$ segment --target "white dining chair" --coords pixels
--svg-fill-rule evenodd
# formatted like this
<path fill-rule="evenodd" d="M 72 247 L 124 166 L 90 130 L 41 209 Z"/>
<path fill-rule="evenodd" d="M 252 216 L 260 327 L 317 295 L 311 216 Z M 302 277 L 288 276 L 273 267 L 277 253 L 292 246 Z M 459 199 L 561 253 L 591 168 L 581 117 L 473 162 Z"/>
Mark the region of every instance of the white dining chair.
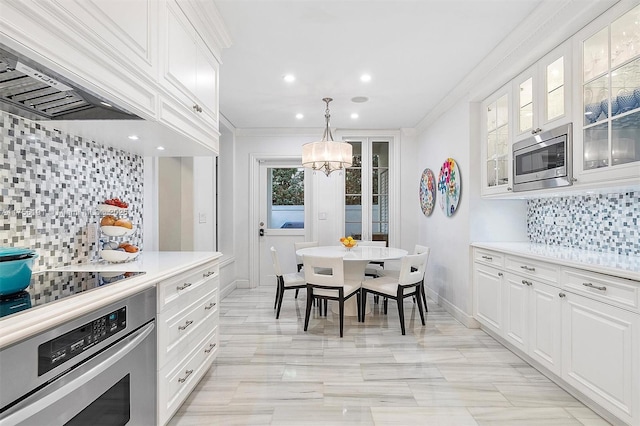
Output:
<path fill-rule="evenodd" d="M 414 248 L 413 254 L 427 253 L 427 263 L 428 261 L 428 257 L 430 253 L 430 248 L 422 245 L 416 244 Z M 382 276 L 399 277 L 399 270 L 395 269 L 386 269 L 379 274 Z M 428 312 L 428 308 L 426 298 L 424 279 L 421 288 L 421 296 L 423 301 L 423 305 L 426 312 Z M 386 315 L 386 305 L 384 312 Z M 425 273 L 426 275 L 426 268 Z"/>
<path fill-rule="evenodd" d="M 323 300 L 334 300 L 339 302 L 339 319 L 340 337 L 343 338 L 344 318 L 344 302 L 355 295 L 357 297 L 358 317 L 358 321 L 361 321 L 360 300 L 360 281 L 348 279 L 345 279 L 344 272 L 344 263 L 342 257 L 304 256 L 303 257 L 303 268 L 307 290 L 307 295 L 305 319 L 304 331 L 307 331 L 309 322 L 312 304 L 314 298 L 319 299 L 319 304 Z M 327 273 L 329 269 L 331 272 Z"/>
<path fill-rule="evenodd" d="M 365 276 L 373 277 L 377 277 L 381 272 L 384 268 L 384 261 L 372 261 L 367 264 L 365 271 Z M 357 241 L 357 245 L 361 246 L 365 246 L 386 247 L 387 245 L 386 241 L 378 241 L 362 240 Z"/>
<path fill-rule="evenodd" d="M 311 247 L 315 247 L 319 246 L 318 241 L 305 241 L 301 242 L 294 242 L 294 252 L 296 257 L 297 271 L 299 272 L 302 270 L 303 266 L 302 256 L 298 255 L 297 251 L 301 249 Z M 295 297 L 297 300 L 299 289 L 296 289 Z"/>
<path fill-rule="evenodd" d="M 385 298 L 385 311 L 386 307 L 387 299 L 393 299 L 397 302 L 402 335 L 405 335 L 405 325 L 403 300 L 407 297 L 415 296 L 423 327 L 425 324 L 424 315 L 420 288 L 424 280 L 424 275 L 429 253 L 420 253 L 422 254 L 408 255 L 402 258 L 400 270 L 398 277 L 384 276 L 372 279 L 365 279 L 361 284 L 361 312 L 365 312 L 367 295 L 368 292 L 381 296 Z M 362 322 L 366 321 L 363 315 Z"/>
<path fill-rule="evenodd" d="M 274 310 L 277 306 L 276 319 L 279 318 L 285 290 L 296 289 L 296 293 L 301 288 L 305 288 L 306 284 L 305 278 L 300 272 L 283 274 L 281 269 L 277 251 L 274 247 L 270 248 L 273 266 L 277 282 L 275 303 L 274 304 Z"/>

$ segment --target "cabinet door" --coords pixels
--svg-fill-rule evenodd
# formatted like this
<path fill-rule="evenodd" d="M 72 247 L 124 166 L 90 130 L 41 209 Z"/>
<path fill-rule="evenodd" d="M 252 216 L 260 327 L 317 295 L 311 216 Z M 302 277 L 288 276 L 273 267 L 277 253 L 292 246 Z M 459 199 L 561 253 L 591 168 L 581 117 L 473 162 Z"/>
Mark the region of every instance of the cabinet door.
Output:
<path fill-rule="evenodd" d="M 509 87 L 505 87 L 487 99 L 482 105 L 482 142 L 481 151 L 482 195 L 501 194 L 511 190 L 511 163 L 510 159 L 511 153 L 510 124 L 510 95 L 511 91 Z"/>
<path fill-rule="evenodd" d="M 503 335 L 508 341 L 520 349 L 524 352 L 528 351 L 529 329 L 529 313 L 528 306 L 530 281 L 527 280 L 517 275 L 507 273 L 505 276 L 504 308 Z"/>
<path fill-rule="evenodd" d="M 577 389 L 629 424 L 637 424 L 640 419 L 639 411 L 639 369 L 640 357 L 638 341 L 640 321 L 637 314 L 564 291 L 565 296 L 562 305 L 562 354 L 562 378 Z"/>
<path fill-rule="evenodd" d="M 528 354 L 533 358 L 555 374 L 561 375 L 561 307 L 559 294 L 560 290 L 552 286 L 535 281 L 530 288 L 527 310 L 529 313 L 529 345 Z"/>
<path fill-rule="evenodd" d="M 571 89 L 571 57 L 570 42 L 565 42 L 542 58 L 531 67 L 514 79 L 513 91 L 514 95 L 514 141 L 525 139 L 543 131 L 548 131 L 560 125 L 570 122 Z"/>
<path fill-rule="evenodd" d="M 614 182 L 622 184 L 622 178 L 636 184 L 640 174 L 640 51 L 637 46 L 640 35 L 640 4 L 629 10 L 628 3 L 622 3 L 605 13 L 576 35 L 574 48 L 578 57 L 574 63 L 577 69 L 575 74 L 577 82 L 575 104 L 581 106 L 575 115 L 574 121 L 583 125 L 574 127 L 574 170 L 580 182 Z"/>
<path fill-rule="evenodd" d="M 193 31 L 185 17 L 181 13 L 177 6 L 168 1 L 167 7 L 166 62 L 166 66 L 165 77 L 173 84 L 184 92 L 193 93 L 197 90 L 196 66 L 197 50 L 194 40 Z"/>
<path fill-rule="evenodd" d="M 212 54 L 206 50 L 208 49 L 199 43 L 196 43 L 196 88 L 194 92 L 197 96 L 199 102 L 204 110 L 203 112 L 209 116 L 217 129 L 218 117 L 218 63 Z"/>
<path fill-rule="evenodd" d="M 474 314 L 475 318 L 488 328 L 501 335 L 502 323 L 502 288 L 503 274 L 500 270 L 482 265 L 476 265 L 474 272 Z"/>

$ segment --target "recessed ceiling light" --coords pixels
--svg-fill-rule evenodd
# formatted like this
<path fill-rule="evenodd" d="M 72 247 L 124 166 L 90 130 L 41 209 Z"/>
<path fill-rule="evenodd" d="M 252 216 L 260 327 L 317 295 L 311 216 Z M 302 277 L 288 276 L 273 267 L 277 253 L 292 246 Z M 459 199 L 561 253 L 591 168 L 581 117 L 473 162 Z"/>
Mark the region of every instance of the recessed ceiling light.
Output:
<path fill-rule="evenodd" d="M 356 96 L 351 99 L 352 102 L 357 103 L 363 103 L 368 101 L 368 98 L 364 96 Z"/>
<path fill-rule="evenodd" d="M 351 116 L 352 119 L 356 119 L 360 116 L 356 113 L 352 113 Z"/>
<path fill-rule="evenodd" d="M 158 146 L 157 149 L 158 150 L 163 151 L 161 150 L 165 150 L 166 149 L 162 146 Z"/>
<path fill-rule="evenodd" d="M 133 140 L 137 140 L 140 138 L 136 135 L 130 135 L 129 137 L 128 135 L 128 139 Z"/>
<path fill-rule="evenodd" d="M 108 107 L 112 107 L 112 105 L 106 102 L 101 101 L 100 104 L 101 104 Z"/>
<path fill-rule="evenodd" d="M 291 82 L 295 81 L 295 76 L 291 74 L 288 74 L 283 77 L 283 79 L 287 82 Z"/>
<path fill-rule="evenodd" d="M 301 113 L 297 113 L 295 117 L 297 118 L 295 119 L 300 119 L 304 118 L 304 115 Z"/>
<path fill-rule="evenodd" d="M 363 74 L 360 78 L 361 81 L 363 82 L 367 82 L 371 81 L 371 75 L 367 74 Z"/>

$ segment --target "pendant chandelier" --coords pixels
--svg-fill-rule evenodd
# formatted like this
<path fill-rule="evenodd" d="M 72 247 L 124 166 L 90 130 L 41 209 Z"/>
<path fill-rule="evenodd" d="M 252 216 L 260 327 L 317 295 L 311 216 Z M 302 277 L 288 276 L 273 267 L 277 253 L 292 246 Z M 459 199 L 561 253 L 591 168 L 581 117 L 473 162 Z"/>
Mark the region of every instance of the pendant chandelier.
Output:
<path fill-rule="evenodd" d="M 346 142 L 334 142 L 330 127 L 330 122 L 329 103 L 334 99 L 330 98 L 322 98 L 326 104 L 325 117 L 326 126 L 321 141 L 307 143 L 303 145 L 302 154 L 302 163 L 303 167 L 310 168 L 314 170 L 320 170 L 328 176 L 332 171 L 344 169 L 352 165 L 352 145 Z"/>

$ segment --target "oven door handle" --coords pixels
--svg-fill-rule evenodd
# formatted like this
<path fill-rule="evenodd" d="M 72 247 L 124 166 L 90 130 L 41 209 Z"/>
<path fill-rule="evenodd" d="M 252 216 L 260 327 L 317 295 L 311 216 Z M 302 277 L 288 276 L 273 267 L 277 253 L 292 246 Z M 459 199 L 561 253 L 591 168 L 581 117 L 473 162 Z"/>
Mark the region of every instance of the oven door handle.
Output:
<path fill-rule="evenodd" d="M 18 424 L 26 420 L 34 414 L 43 410 L 64 398 L 72 392 L 80 388 L 100 375 L 117 363 L 134 349 L 145 339 L 152 333 L 155 327 L 155 320 L 115 344 L 106 350 L 117 350 L 105 360 L 92 367 L 86 368 L 93 361 L 90 361 L 67 373 L 72 374 L 78 370 L 82 373 L 79 376 L 66 383 L 62 383 L 57 386 L 54 386 L 57 380 L 64 378 L 66 374 L 43 388 L 42 391 L 35 393 L 11 409 L 11 414 L 1 420 L 3 425 L 13 425 Z M 43 395 L 42 396 L 42 392 L 47 392 Z M 87 370 L 82 372 L 83 368 Z"/>

